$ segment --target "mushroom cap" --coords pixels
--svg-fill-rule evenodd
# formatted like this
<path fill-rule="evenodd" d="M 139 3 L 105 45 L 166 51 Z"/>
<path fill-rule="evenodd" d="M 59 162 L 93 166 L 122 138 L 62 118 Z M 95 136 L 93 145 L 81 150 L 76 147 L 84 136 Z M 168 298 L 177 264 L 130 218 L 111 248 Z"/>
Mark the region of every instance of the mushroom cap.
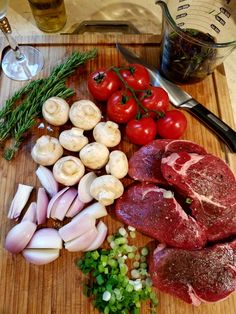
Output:
<path fill-rule="evenodd" d="M 120 180 L 115 177 L 111 175 L 102 175 L 104 176 L 100 176 L 93 180 L 93 181 L 90 187 L 90 194 L 100 203 L 105 206 L 107 206 L 113 204 L 114 200 L 121 196 L 122 195 L 124 191 L 124 187 Z"/>
<path fill-rule="evenodd" d="M 105 168 L 107 173 L 112 175 L 119 179 L 123 178 L 127 175 L 128 171 L 128 160 L 124 152 L 123 152 L 119 150 L 115 150 L 111 152 L 109 156 L 109 160 Z"/>
<path fill-rule="evenodd" d="M 107 147 L 103 144 L 95 142 L 92 142 L 83 147 L 80 151 L 79 155 L 81 160 L 85 166 L 91 169 L 101 169 L 107 163 L 109 155 L 109 151 Z"/>
<path fill-rule="evenodd" d="M 67 150 L 77 152 L 81 150 L 81 148 L 88 144 L 88 139 L 87 137 L 83 135 L 84 130 L 74 127 L 73 128 L 61 132 L 59 136 L 59 141 L 62 146 Z"/>
<path fill-rule="evenodd" d="M 52 137 L 48 135 L 44 135 L 37 139 L 37 140 L 31 152 L 32 157 L 35 162 L 41 165 L 45 166 L 49 166 L 54 164 L 63 154 L 63 148 L 60 144 L 57 138 Z"/>
<path fill-rule="evenodd" d="M 59 126 L 64 124 L 68 121 L 69 117 L 69 112 L 70 108 L 68 103 L 63 99 L 59 97 L 51 97 L 45 101 L 42 107 L 42 113 L 45 120 L 51 124 L 55 126 Z"/>
<path fill-rule="evenodd" d="M 58 182 L 66 186 L 71 186 L 79 182 L 80 178 L 84 175 L 85 169 L 85 168 L 83 164 L 79 158 L 72 156 L 66 156 L 61 158 L 54 164 L 53 169 L 53 174 L 57 182 Z"/>
<path fill-rule="evenodd" d="M 110 121 L 106 121 L 108 122 L 99 122 L 95 127 L 93 131 L 93 136 L 96 142 L 102 143 L 103 144 L 108 147 L 113 147 L 119 144 L 121 140 L 121 133 L 119 129 L 119 127 L 117 123 Z"/>
<path fill-rule="evenodd" d="M 102 116 L 100 110 L 92 101 L 88 100 L 80 100 L 73 103 L 70 109 L 69 116 L 71 121 L 73 125 L 84 130 L 90 130 L 94 128 L 96 124 L 100 121 Z"/>

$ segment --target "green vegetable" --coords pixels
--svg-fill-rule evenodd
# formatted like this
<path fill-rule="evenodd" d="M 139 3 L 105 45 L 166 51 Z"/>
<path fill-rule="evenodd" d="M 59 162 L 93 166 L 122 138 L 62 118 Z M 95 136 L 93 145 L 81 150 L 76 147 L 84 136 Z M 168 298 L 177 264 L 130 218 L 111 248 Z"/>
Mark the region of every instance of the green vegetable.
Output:
<path fill-rule="evenodd" d="M 12 146 L 4 151 L 4 158 L 8 160 L 12 159 L 14 155 L 18 150 L 24 139 L 24 135 L 29 129 L 35 125 L 37 117 L 41 116 L 41 111 L 43 103 L 50 97 L 57 96 L 64 99 L 73 95 L 74 91 L 71 89 L 66 87 L 66 78 L 73 74 L 78 66 L 95 57 L 97 53 L 96 49 L 86 52 L 73 52 L 65 62 L 55 67 L 50 75 L 46 78 L 32 81 L 14 94 L 11 98 L 7 100 L 4 106 L 0 111 L 0 145 L 3 147 L 7 139 L 12 138 Z"/>
<path fill-rule="evenodd" d="M 140 253 L 136 247 L 128 245 L 127 233 L 121 228 L 116 235 L 108 236 L 110 247 L 110 249 L 101 249 L 94 251 L 85 253 L 76 263 L 79 269 L 81 269 L 84 274 L 89 274 L 88 281 L 85 286 L 84 291 L 87 296 L 92 298 L 94 306 L 101 312 L 106 314 L 113 313 L 119 314 L 126 313 L 136 314 L 140 313 L 142 301 L 150 300 L 150 313 L 154 314 L 158 303 L 156 295 L 152 290 L 152 285 L 151 280 L 147 272 L 147 263 L 132 262 L 134 268 L 129 270 L 126 262 L 135 256 L 133 252 L 137 251 L 136 257 L 137 256 L 147 256 L 148 252 L 147 248 L 141 248 Z M 127 254 L 127 249 L 133 251 Z"/>

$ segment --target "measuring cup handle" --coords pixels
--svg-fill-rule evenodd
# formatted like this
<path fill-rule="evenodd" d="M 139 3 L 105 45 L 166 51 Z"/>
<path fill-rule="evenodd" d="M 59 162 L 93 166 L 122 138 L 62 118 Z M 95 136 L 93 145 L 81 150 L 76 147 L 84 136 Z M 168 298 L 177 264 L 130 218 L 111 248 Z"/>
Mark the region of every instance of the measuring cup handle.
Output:
<path fill-rule="evenodd" d="M 198 118 L 208 127 L 213 130 L 214 133 L 218 135 L 225 144 L 229 147 L 231 151 L 235 153 L 236 151 L 236 132 L 220 119 L 210 111 L 202 105 L 196 101 L 196 105 L 186 108 L 187 109 Z"/>

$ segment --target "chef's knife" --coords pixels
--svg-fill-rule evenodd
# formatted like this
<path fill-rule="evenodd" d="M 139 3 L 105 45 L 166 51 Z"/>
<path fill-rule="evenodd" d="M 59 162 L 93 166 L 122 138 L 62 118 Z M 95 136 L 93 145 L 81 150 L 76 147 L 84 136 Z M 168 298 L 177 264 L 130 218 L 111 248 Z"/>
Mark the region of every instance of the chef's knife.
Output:
<path fill-rule="evenodd" d="M 142 65 L 146 67 L 149 71 L 152 81 L 152 85 L 156 86 L 160 86 L 165 89 L 168 93 L 170 101 L 174 106 L 188 110 L 189 112 L 193 114 L 199 119 L 225 142 L 231 150 L 231 151 L 236 152 L 236 132 L 205 107 L 196 100 L 192 98 L 189 94 L 184 91 L 178 86 L 162 77 L 156 68 L 149 64 L 143 59 L 130 50 L 121 45 L 117 42 L 116 46 L 118 50 L 129 63 L 137 63 Z"/>

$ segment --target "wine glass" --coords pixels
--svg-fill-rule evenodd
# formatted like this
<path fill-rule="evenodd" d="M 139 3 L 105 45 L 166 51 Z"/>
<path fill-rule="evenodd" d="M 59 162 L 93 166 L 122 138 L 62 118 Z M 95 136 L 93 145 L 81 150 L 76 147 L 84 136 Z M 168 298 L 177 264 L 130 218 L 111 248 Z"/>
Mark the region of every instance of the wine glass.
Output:
<path fill-rule="evenodd" d="M 31 46 L 19 46 L 15 39 L 11 35 L 12 31 L 8 20 L 6 16 L 8 0 L 0 0 L 0 28 L 3 33 L 9 44 L 10 48 L 3 57 L 1 66 L 3 71 L 9 78 L 14 80 L 21 81 L 28 80 L 37 75 L 42 69 L 44 64 L 44 60 L 43 56 L 39 50 Z"/>

